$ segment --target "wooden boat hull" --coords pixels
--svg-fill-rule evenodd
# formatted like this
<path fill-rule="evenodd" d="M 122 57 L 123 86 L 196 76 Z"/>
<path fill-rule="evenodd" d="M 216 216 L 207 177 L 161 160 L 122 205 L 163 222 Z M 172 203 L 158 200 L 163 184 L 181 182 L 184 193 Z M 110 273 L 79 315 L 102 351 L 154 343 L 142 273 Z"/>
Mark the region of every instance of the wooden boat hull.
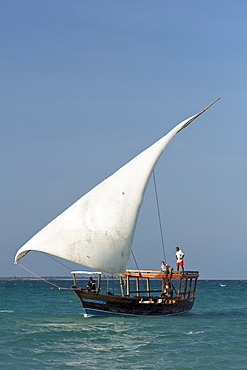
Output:
<path fill-rule="evenodd" d="M 149 297 L 135 298 L 127 297 L 88 293 L 79 290 L 74 290 L 82 305 L 85 315 L 122 315 L 175 315 L 185 313 L 191 310 L 194 302 L 194 298 L 186 299 L 179 299 L 163 300 L 158 297 L 152 297 L 151 301 Z"/>

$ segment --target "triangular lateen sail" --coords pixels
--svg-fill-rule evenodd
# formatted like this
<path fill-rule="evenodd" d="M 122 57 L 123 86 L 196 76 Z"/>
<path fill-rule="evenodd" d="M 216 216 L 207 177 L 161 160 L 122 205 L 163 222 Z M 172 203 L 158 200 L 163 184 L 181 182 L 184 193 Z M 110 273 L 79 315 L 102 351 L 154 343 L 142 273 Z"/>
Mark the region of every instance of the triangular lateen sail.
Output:
<path fill-rule="evenodd" d="M 172 138 L 213 104 L 212 104 L 199 113 L 180 123 L 167 134 L 154 144 L 133 159 L 81 198 L 41 230 L 19 249 L 15 257 L 16 263 L 31 250 L 41 251 L 108 273 L 121 274 L 125 272 L 129 259 L 136 223 L 146 187 L 151 174 L 160 156 Z"/>

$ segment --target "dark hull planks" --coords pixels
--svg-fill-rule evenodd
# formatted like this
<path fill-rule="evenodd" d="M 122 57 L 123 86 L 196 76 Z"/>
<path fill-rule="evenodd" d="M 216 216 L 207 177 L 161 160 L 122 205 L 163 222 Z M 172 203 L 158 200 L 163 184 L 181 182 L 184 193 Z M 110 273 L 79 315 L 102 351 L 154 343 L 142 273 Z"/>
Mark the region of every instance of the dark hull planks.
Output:
<path fill-rule="evenodd" d="M 82 292 L 81 290 L 74 290 L 82 305 L 85 314 L 92 315 L 105 315 L 109 314 L 116 315 L 175 315 L 185 313 L 191 310 L 194 302 L 194 298 L 186 299 L 174 299 L 169 301 L 165 300 L 162 301 L 159 297 L 152 297 L 151 301 L 149 297 L 135 298 L 116 296 L 112 296 Z"/>

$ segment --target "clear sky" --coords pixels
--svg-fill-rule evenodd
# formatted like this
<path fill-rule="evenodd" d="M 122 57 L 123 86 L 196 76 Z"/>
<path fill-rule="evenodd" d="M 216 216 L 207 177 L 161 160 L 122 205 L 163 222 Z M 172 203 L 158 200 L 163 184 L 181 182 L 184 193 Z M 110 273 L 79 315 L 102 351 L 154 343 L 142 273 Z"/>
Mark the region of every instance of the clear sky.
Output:
<path fill-rule="evenodd" d="M 0 276 L 28 276 L 24 270 L 13 264 L 15 253 L 31 236 L 89 190 L 163 135 L 179 122 L 198 112 L 217 98 L 222 99 L 173 139 L 161 158 L 155 170 L 165 243 L 167 262 L 175 266 L 175 248 L 178 244 L 186 254 L 185 269 L 199 269 L 203 279 L 247 279 L 246 268 L 247 253 L 246 242 L 247 197 L 246 192 L 247 125 L 246 118 L 247 78 L 247 1 L 227 0 L 122 1 L 44 0 L 1 0 L 0 5 L 0 57 L 1 91 L 0 108 L 1 240 Z M 134 254 L 140 268 L 159 268 L 163 256 L 153 187 L 151 180 L 141 212 L 133 247 Z M 69 275 L 67 269 L 39 253 L 31 252 L 20 262 L 39 275 Z M 132 256 L 128 267 L 136 268 Z M 69 266 L 76 268 L 72 263 L 64 262 Z"/>

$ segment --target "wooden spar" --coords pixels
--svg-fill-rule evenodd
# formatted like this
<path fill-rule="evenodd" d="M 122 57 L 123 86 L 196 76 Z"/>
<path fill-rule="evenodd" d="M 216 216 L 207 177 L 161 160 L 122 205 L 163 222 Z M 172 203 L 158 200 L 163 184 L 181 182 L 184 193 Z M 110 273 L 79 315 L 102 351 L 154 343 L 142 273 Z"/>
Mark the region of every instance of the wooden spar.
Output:
<path fill-rule="evenodd" d="M 106 283 L 106 289 L 108 293 L 109 290 L 109 276 L 107 273 L 106 280 L 107 278 Z"/>
<path fill-rule="evenodd" d="M 163 277 L 168 279 L 175 278 L 181 278 L 183 279 L 191 277 L 198 277 L 200 272 L 196 271 L 183 271 L 185 272 L 172 270 L 167 274 L 166 272 L 159 270 L 135 270 L 129 269 L 125 271 L 125 276 L 136 277 L 141 277 L 146 278 L 146 277 L 159 279 Z"/>
<path fill-rule="evenodd" d="M 129 276 L 127 276 L 126 283 L 126 295 L 129 296 L 130 294 L 130 280 Z"/>
<path fill-rule="evenodd" d="M 195 292 L 197 284 L 197 278 L 194 282 L 194 287 L 192 292 L 192 296 L 194 299 L 195 295 Z"/>
<path fill-rule="evenodd" d="M 181 291 L 181 279 L 179 279 L 178 283 L 177 296 L 180 297 Z"/>
<path fill-rule="evenodd" d="M 181 127 L 180 130 L 176 131 L 179 132 L 186 127 L 193 121 L 197 118 L 207 110 L 214 104 L 219 100 L 221 99 L 219 98 L 218 98 L 214 101 L 200 112 L 194 116 Z"/>
<path fill-rule="evenodd" d="M 76 276 L 74 272 L 72 275 L 73 275 L 73 281 L 75 288 L 77 285 Z"/>
<path fill-rule="evenodd" d="M 148 297 L 150 297 L 150 284 L 149 277 L 146 278 L 147 293 Z"/>
<path fill-rule="evenodd" d="M 123 278 L 124 277 L 120 276 L 120 282 L 121 294 L 123 298 L 125 296 L 124 291 L 123 282 Z"/>
<path fill-rule="evenodd" d="M 187 284 L 188 279 L 186 279 L 184 285 L 184 300 L 186 298 Z"/>
<path fill-rule="evenodd" d="M 136 296 L 139 297 L 139 276 L 140 275 L 136 276 L 136 292 L 137 292 Z"/>
<path fill-rule="evenodd" d="M 101 274 L 98 274 L 98 282 L 97 293 L 101 292 L 100 291 L 101 285 Z"/>
<path fill-rule="evenodd" d="M 162 294 L 164 292 L 165 286 L 165 279 L 163 276 L 162 281 L 162 289 L 161 287 L 162 290 Z"/>
<path fill-rule="evenodd" d="M 188 298 L 189 300 L 191 292 L 192 282 L 193 281 L 191 277 L 190 280 L 188 291 L 188 294 L 186 298 Z"/>

